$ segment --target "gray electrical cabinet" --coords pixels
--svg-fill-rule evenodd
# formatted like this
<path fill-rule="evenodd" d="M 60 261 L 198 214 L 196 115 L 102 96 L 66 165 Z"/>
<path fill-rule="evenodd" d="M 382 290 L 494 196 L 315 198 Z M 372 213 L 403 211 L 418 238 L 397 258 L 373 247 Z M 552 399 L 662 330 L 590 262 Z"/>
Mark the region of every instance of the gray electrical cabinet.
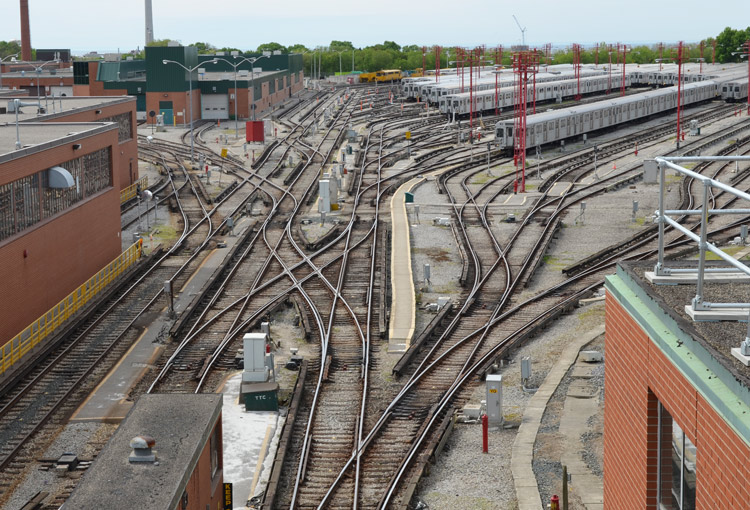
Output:
<path fill-rule="evenodd" d="M 269 371 L 266 365 L 266 344 L 268 340 L 266 333 L 249 333 L 244 335 L 243 339 L 244 361 L 244 370 L 242 374 L 242 382 L 267 382 L 269 378 Z"/>
<path fill-rule="evenodd" d="M 486 395 L 488 422 L 490 426 L 501 426 L 503 423 L 502 396 L 502 375 L 492 374 L 486 376 Z"/>

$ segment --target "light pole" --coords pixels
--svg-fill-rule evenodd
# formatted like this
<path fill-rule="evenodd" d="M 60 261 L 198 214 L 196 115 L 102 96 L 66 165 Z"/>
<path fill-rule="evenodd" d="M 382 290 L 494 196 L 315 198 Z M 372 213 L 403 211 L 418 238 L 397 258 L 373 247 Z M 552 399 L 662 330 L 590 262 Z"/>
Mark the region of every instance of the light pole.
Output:
<path fill-rule="evenodd" d="M 237 62 L 233 63 L 226 59 L 222 58 L 216 58 L 215 60 L 219 61 L 224 61 L 232 67 L 234 71 L 234 84 L 235 98 L 234 102 L 235 118 L 235 139 L 239 138 L 238 137 L 238 117 L 237 100 L 238 96 L 237 89 L 237 69 L 239 65 L 246 61 L 253 63 L 250 58 L 243 58 Z M 237 56 L 234 57 L 236 60 Z M 252 75 L 251 80 L 252 82 Z"/>
<path fill-rule="evenodd" d="M 242 60 L 247 61 L 251 63 L 251 103 L 252 117 L 252 121 L 255 121 L 255 106 L 254 101 L 255 103 L 254 95 L 255 97 L 254 90 L 254 63 L 258 60 L 269 57 L 269 55 L 263 55 L 256 57 L 247 57 Z"/>
<path fill-rule="evenodd" d="M 32 65 L 34 67 L 36 75 L 37 75 L 37 95 L 39 99 L 41 97 L 40 92 L 40 85 L 41 71 L 43 67 L 51 63 L 58 63 L 60 59 L 53 59 L 55 60 L 48 61 L 37 67 Z"/>
<path fill-rule="evenodd" d="M 214 58 L 213 60 L 207 61 L 199 64 L 191 68 L 189 68 L 179 62 L 165 59 L 162 62 L 164 66 L 170 63 L 175 64 L 187 71 L 189 76 L 189 113 L 191 118 L 190 122 L 191 142 L 191 164 L 194 160 L 194 146 L 193 127 L 192 96 L 192 73 L 201 66 L 209 63 L 216 64 L 218 59 Z"/>
<path fill-rule="evenodd" d="M 18 55 L 18 53 L 15 54 L 5 56 L 7 57 L 0 58 L 0 89 L 2 89 L 2 62 L 10 58 L 13 62 Z"/>

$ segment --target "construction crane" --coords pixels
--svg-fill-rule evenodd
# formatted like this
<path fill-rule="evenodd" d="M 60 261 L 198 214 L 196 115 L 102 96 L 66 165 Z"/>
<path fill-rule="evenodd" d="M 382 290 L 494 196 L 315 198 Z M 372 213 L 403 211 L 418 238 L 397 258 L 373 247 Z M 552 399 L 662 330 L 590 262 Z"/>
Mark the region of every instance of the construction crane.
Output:
<path fill-rule="evenodd" d="M 525 34 L 526 28 L 524 27 L 522 28 L 520 23 L 514 14 L 512 16 L 521 31 L 522 35 L 522 46 L 526 47 L 525 40 Z"/>

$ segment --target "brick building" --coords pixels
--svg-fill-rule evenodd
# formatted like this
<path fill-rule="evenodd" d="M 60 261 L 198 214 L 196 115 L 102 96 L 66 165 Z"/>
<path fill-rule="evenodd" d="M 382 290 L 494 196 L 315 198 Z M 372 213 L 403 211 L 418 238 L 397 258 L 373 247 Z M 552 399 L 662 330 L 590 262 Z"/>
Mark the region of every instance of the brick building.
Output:
<path fill-rule="evenodd" d="M 606 283 L 606 352 L 604 448 L 604 506 L 609 509 L 718 509 L 741 508 L 750 500 L 750 485 L 746 484 L 750 473 L 750 369 L 731 354 L 731 348 L 738 347 L 747 334 L 747 324 L 740 322 L 695 322 L 686 314 L 685 307 L 695 293 L 695 285 L 653 285 L 643 275 L 653 268 L 653 263 L 622 263 Z M 734 282 L 706 284 L 704 295 L 721 295 L 724 302 L 740 302 L 748 300 L 748 284 Z"/>
<path fill-rule="evenodd" d="M 73 72 L 69 62 L 38 61 L 25 63 L 5 61 L 0 66 L 2 87 L 14 90 L 20 90 L 33 96 L 73 96 Z"/>
<path fill-rule="evenodd" d="M 304 88 L 302 54 L 276 54 L 263 56 L 253 65 L 246 61 L 237 66 L 236 91 L 234 68 L 223 60 L 208 64 L 214 57 L 233 63 L 247 57 L 261 57 L 261 55 L 239 54 L 236 59 L 231 55 L 199 55 L 196 47 L 170 46 L 166 47 L 146 47 L 145 60 L 78 61 L 73 64 L 75 95 L 115 95 L 126 94 L 136 97 L 138 117 L 155 123 L 155 119 L 146 116 L 149 111 L 164 115 L 165 125 L 183 125 L 189 122 L 189 96 L 190 80 L 187 72 L 175 64 L 164 64 L 163 60 L 170 60 L 191 68 L 198 66 L 192 74 L 192 119 L 226 120 L 234 118 L 236 101 L 237 115 L 241 120 L 251 118 L 251 107 L 254 101 L 257 115 Z"/>
<path fill-rule="evenodd" d="M 34 103 L 34 106 L 24 106 L 18 113 L 19 122 L 115 122 L 118 128 L 117 161 L 119 166 L 115 183 L 118 189 L 123 189 L 138 180 L 138 152 L 136 130 L 136 100 L 131 97 L 72 97 L 44 98 L 38 99 L 35 94 L 34 97 L 18 96 L 14 97 L 26 103 Z M 0 102 L 0 123 L 15 123 L 16 113 L 8 103 L 15 98 L 4 94 Z M 42 106 L 40 110 L 36 105 Z"/>
<path fill-rule="evenodd" d="M 0 123 L 0 280 L 2 287 L 0 294 L 0 345 L 39 317 L 121 253 L 119 199 L 120 163 L 121 155 L 117 123 L 56 123 L 22 122 L 17 126 L 21 149 L 17 148 L 16 125 Z"/>
<path fill-rule="evenodd" d="M 75 510 L 121 509 L 199 510 L 224 508 L 223 491 L 223 445 L 221 413 L 222 399 L 221 394 L 144 394 L 138 400 L 63 506 Z M 131 461 L 134 450 L 130 441 L 139 436 L 149 436 L 155 443 L 150 451 L 141 451 L 144 461 Z"/>

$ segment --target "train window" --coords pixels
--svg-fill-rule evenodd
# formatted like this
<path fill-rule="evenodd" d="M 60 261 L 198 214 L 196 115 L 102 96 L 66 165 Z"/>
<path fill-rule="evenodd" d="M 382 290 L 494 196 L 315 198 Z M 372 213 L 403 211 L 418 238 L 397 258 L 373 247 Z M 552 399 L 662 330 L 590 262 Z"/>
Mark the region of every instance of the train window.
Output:
<path fill-rule="evenodd" d="M 508 127 L 506 130 L 506 137 L 508 138 L 512 138 L 513 136 L 513 129 L 512 127 Z"/>

